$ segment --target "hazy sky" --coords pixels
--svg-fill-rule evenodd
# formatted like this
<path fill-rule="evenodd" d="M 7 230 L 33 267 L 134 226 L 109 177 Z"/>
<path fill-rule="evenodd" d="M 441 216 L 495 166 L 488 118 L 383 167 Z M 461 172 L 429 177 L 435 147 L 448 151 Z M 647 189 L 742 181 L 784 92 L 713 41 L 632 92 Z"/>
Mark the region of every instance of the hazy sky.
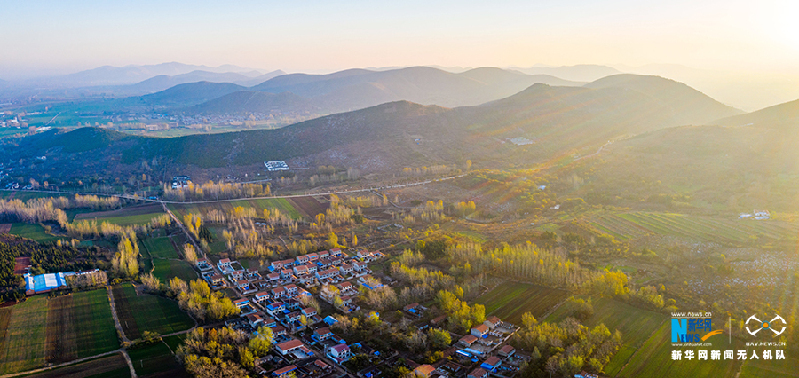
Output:
<path fill-rule="evenodd" d="M 327 71 L 352 67 L 426 65 L 457 66 L 529 66 L 539 63 L 551 65 L 606 64 L 642 65 L 652 63 L 676 63 L 700 68 L 766 71 L 787 71 L 799 66 L 799 1 L 705 1 L 699 0 L 637 1 L 404 1 L 381 2 L 369 1 L 170 1 L 0 1 L 0 78 L 31 72 L 66 73 L 103 65 L 152 64 L 171 61 L 215 66 L 225 64 L 291 71 Z"/>

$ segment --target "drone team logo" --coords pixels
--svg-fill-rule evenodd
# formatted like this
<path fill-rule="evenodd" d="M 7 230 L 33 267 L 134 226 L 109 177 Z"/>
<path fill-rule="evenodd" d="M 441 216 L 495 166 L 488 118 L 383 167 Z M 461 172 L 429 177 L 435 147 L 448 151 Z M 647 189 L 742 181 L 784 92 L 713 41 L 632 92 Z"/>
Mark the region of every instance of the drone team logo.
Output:
<path fill-rule="evenodd" d="M 746 330 L 750 335 L 755 336 L 762 330 L 767 329 L 774 333 L 775 337 L 781 335 L 787 328 L 787 323 L 784 318 L 775 313 L 776 317 L 768 321 L 763 321 L 759 319 L 754 315 L 748 318 L 746 322 Z"/>

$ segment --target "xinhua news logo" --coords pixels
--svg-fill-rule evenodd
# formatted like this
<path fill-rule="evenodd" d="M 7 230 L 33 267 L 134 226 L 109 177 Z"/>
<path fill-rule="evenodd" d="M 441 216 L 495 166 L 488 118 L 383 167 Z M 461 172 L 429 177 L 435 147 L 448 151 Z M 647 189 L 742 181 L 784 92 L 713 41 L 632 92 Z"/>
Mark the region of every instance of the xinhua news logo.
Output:
<path fill-rule="evenodd" d="M 674 317 L 671 320 L 671 343 L 700 343 L 705 342 L 710 336 L 721 334 L 723 330 L 713 330 L 712 325 L 711 312 L 698 312 L 694 313 L 688 312 L 686 313 L 673 314 Z"/>
<path fill-rule="evenodd" d="M 746 330 L 750 335 L 755 336 L 762 330 L 770 330 L 774 335 L 774 337 L 780 336 L 787 328 L 787 322 L 779 314 L 775 314 L 776 316 L 770 320 L 760 320 L 754 314 L 745 322 Z"/>

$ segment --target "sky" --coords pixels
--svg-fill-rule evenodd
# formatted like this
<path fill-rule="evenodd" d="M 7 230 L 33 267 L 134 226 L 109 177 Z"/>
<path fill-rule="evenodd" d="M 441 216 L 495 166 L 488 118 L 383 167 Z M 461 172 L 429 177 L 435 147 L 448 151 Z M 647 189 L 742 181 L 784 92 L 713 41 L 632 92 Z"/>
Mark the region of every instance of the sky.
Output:
<path fill-rule="evenodd" d="M 69 73 L 104 65 L 141 65 L 175 61 L 184 63 L 213 66 L 230 64 L 267 70 L 280 69 L 290 72 L 329 72 L 345 68 L 430 65 L 468 67 L 597 64 L 636 66 L 651 64 L 678 64 L 701 69 L 758 72 L 794 72 L 799 66 L 799 23 L 792 20 L 799 12 L 799 1 L 680 0 L 556 1 L 339 1 L 148 1 L 0 1 L 0 50 L 0 78 L 28 75 Z"/>

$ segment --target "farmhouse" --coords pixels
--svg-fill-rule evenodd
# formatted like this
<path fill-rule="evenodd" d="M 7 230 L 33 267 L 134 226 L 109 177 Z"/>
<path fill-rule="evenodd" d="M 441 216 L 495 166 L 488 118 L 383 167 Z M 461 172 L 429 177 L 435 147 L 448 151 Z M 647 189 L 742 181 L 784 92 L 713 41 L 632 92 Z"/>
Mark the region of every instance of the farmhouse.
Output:
<path fill-rule="evenodd" d="M 330 348 L 328 352 L 328 356 L 335 361 L 339 365 L 349 360 L 352 356 L 351 350 L 347 345 L 342 343 L 334 346 Z"/>
<path fill-rule="evenodd" d="M 467 375 L 467 378 L 487 378 L 488 376 L 488 371 L 482 368 L 478 367 L 472 371 Z"/>
<path fill-rule="evenodd" d="M 488 326 L 484 324 L 481 324 L 477 326 L 472 328 L 471 329 L 470 333 L 475 336 L 479 338 L 486 337 L 489 331 L 489 330 Z"/>
<path fill-rule="evenodd" d="M 280 378 L 287 377 L 291 376 L 291 373 L 295 371 L 298 367 L 295 365 L 290 365 L 274 370 L 272 373 L 273 376 Z"/>

